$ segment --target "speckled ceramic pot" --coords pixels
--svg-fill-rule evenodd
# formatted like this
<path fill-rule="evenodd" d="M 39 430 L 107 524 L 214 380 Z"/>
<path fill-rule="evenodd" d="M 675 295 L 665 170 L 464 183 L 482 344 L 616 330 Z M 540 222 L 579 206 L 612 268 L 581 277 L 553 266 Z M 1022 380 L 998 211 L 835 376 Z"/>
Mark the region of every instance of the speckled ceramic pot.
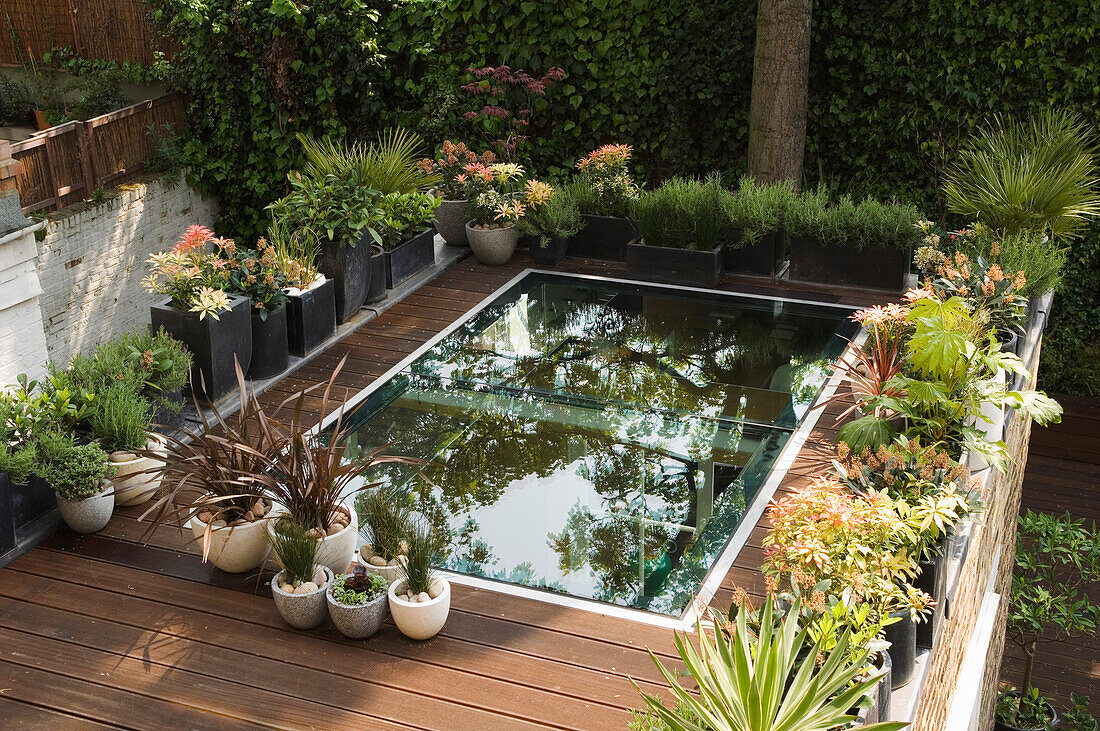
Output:
<path fill-rule="evenodd" d="M 364 545 L 360 550 L 357 559 L 357 563 L 370 573 L 379 575 L 386 581 L 387 585 L 392 584 L 399 579 L 400 570 L 400 566 L 396 565 L 390 565 L 380 566 L 369 563 L 369 558 L 373 555 L 368 546 Z"/>
<path fill-rule="evenodd" d="M 328 616 L 326 596 L 334 577 L 332 571 L 325 566 L 318 565 L 324 571 L 326 579 L 324 586 L 305 594 L 292 594 L 284 591 L 279 587 L 285 571 L 281 571 L 272 578 L 271 585 L 272 594 L 278 611 L 288 624 L 298 629 L 311 629 L 320 625 Z"/>
<path fill-rule="evenodd" d="M 474 228 L 471 224 L 466 224 L 466 232 L 470 247 L 477 258 L 483 264 L 495 266 L 506 264 L 512 257 L 515 251 L 518 240 L 518 233 L 514 225 L 501 228 L 489 229 Z"/>
<path fill-rule="evenodd" d="M 91 497 L 77 501 L 70 501 L 57 494 L 56 498 L 60 513 L 65 523 L 73 530 L 79 533 L 92 533 L 100 531 L 107 525 L 111 518 L 115 504 L 114 487 L 109 481 L 104 481 L 104 489 L 99 493 Z"/>
<path fill-rule="evenodd" d="M 337 629 L 346 637 L 350 639 L 361 639 L 366 638 L 376 633 L 384 621 L 388 612 L 388 597 L 386 591 L 373 600 L 361 605 L 350 605 L 342 604 L 333 597 L 333 584 L 330 583 L 326 592 L 326 597 L 329 615 Z"/>

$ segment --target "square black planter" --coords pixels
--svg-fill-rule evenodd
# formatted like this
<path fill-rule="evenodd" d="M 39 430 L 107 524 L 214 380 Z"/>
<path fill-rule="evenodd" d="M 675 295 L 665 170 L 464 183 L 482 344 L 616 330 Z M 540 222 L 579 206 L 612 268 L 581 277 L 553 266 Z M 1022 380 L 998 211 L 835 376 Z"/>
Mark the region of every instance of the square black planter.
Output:
<path fill-rule="evenodd" d="M 423 269 L 434 264 L 435 260 L 434 241 L 435 229 L 431 228 L 417 235 L 389 251 L 385 252 L 386 270 L 386 285 L 388 289 L 392 289 Z"/>
<path fill-rule="evenodd" d="M 726 232 L 726 250 L 724 268 L 726 272 L 749 275 L 774 277 L 781 269 L 786 253 L 786 237 L 781 233 L 770 233 L 751 243 L 742 244 L 742 229 L 733 229 Z"/>
<path fill-rule="evenodd" d="M 570 245 L 570 239 L 566 237 L 556 237 L 550 238 L 545 246 L 539 245 L 540 237 L 531 237 L 529 243 L 531 256 L 535 264 L 542 266 L 556 266 L 563 260 Z"/>
<path fill-rule="evenodd" d="M 842 245 L 832 246 L 813 239 L 790 237 L 790 279 L 809 282 L 876 288 L 899 291 L 904 288 L 911 258 L 909 250 L 903 250 L 890 247 L 866 247 L 859 249 Z"/>
<path fill-rule="evenodd" d="M 629 278 L 703 288 L 715 288 L 719 282 L 723 271 L 724 249 L 720 246 L 712 251 L 701 251 L 650 246 L 637 243 L 629 243 L 626 252 L 626 271 Z"/>
<path fill-rule="evenodd" d="M 5 472 L 0 474 L 0 567 L 4 566 L 53 534 L 61 523 L 54 490 L 41 478 L 31 477 L 26 485 L 13 485 Z"/>
<path fill-rule="evenodd" d="M 355 246 L 346 245 L 340 246 L 330 241 L 323 242 L 317 261 L 318 269 L 329 279 L 333 281 L 337 322 L 342 324 L 355 315 L 366 301 L 371 278 L 371 236 L 365 232 Z"/>
<path fill-rule="evenodd" d="M 219 314 L 217 321 L 209 316 L 200 320 L 197 314 L 181 310 L 172 306 L 168 300 L 150 307 L 153 332 L 162 327 L 174 338 L 182 342 L 192 354 L 191 390 L 203 403 L 212 403 L 237 388 L 234 358 L 239 361 L 242 371 L 247 373 L 251 361 L 252 339 L 250 301 L 247 297 L 238 296 L 231 299 L 231 310 Z"/>
<path fill-rule="evenodd" d="M 287 305 L 287 328 L 289 352 L 298 357 L 303 357 L 329 338 L 336 329 L 336 316 L 334 292 L 334 283 L 329 278 L 322 284 L 296 294 L 289 295 Z"/>
<path fill-rule="evenodd" d="M 287 369 L 289 362 L 289 352 L 287 318 L 287 306 L 285 303 L 274 310 L 267 313 L 266 317 L 261 317 L 261 311 L 255 308 L 251 309 L 252 345 L 251 364 L 247 374 L 250 379 L 263 379 L 272 377 Z"/>
<path fill-rule="evenodd" d="M 639 236 L 633 220 L 628 218 L 599 216 L 585 214 L 580 216 L 586 225 L 570 240 L 568 256 L 620 261 L 626 260 L 626 246 Z"/>
<path fill-rule="evenodd" d="M 378 303 L 386 299 L 388 292 L 388 282 L 389 276 L 386 258 L 386 253 L 380 246 L 373 246 L 370 267 L 371 275 L 365 304 L 370 305 Z"/>

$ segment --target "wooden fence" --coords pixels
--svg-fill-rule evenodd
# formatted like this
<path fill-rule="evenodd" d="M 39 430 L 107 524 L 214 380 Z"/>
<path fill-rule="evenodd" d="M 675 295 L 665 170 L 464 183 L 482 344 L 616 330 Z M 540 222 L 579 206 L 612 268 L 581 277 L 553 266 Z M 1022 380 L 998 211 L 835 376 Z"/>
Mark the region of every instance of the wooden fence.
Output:
<path fill-rule="evenodd" d="M 141 173 L 144 161 L 155 155 L 160 137 L 149 135 L 147 131 L 152 125 L 161 134 L 166 133 L 165 124 L 174 134 L 184 125 L 186 106 L 182 95 L 170 94 L 155 100 L 148 100 L 83 122 L 73 121 L 49 129 L 31 138 L 12 145 L 12 156 L 24 164 L 16 182 L 23 211 L 52 211 L 90 197 L 96 188 L 110 184 L 119 184 Z"/>
<path fill-rule="evenodd" d="M 0 64 L 17 65 L 26 63 L 29 58 L 38 62 L 46 51 L 56 48 L 69 47 L 79 58 L 152 64 L 156 49 L 172 55 L 171 46 L 149 27 L 143 0 L 3 0 L 0 4 L 0 22 L 2 33 L 0 40 Z"/>

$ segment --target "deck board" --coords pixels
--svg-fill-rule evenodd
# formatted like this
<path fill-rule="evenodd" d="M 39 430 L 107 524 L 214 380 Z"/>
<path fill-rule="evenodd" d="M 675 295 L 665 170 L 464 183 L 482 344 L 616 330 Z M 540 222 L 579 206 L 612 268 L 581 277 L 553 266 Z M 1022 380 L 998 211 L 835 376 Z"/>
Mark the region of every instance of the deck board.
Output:
<path fill-rule="evenodd" d="M 255 726 L 305 728 L 319 715 L 318 725 L 379 728 L 623 728 L 641 702 L 630 681 L 637 680 L 645 691 L 664 693 L 647 647 L 670 662 L 675 655 L 671 632 L 656 626 L 454 584 L 450 619 L 440 636 L 422 644 L 406 640 L 389 622 L 373 639 L 347 642 L 329 624 L 313 632 L 294 631 L 281 622 L 266 586 L 254 577 L 230 577 L 201 562 L 198 545 L 179 531 L 162 529 L 147 538 L 139 509 L 122 509 L 103 532 L 92 537 L 63 532 L 0 572 L 0 687 L 17 689 L 0 695 L 0 713 L 10 708 L 18 722 L 62 728 L 99 722 L 134 728 Z M 324 382 L 346 355 L 335 398 L 356 393 L 463 315 L 531 263 L 522 253 L 507 267 L 486 267 L 467 257 L 335 343 L 259 395 L 269 408 L 303 388 Z M 758 278 L 725 279 L 723 289 L 861 306 L 882 301 L 883 293 L 798 285 L 775 286 Z M 760 520 L 711 603 L 725 610 L 737 586 L 758 595 L 764 586 L 759 570 L 766 519 Z M 828 459 L 836 409 L 829 406 L 780 488 L 785 491 L 801 484 Z M 577 273 L 624 277 L 622 264 L 570 259 L 562 269 Z M 321 393 L 306 396 L 304 419 L 321 418 Z"/>

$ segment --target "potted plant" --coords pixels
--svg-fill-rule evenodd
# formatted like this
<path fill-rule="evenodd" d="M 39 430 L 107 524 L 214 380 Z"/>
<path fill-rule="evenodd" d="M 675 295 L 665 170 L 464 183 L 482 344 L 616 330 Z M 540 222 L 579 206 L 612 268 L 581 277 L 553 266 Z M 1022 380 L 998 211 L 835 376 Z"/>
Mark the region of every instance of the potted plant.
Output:
<path fill-rule="evenodd" d="M 773 277 L 778 274 L 786 258 L 786 235 L 783 229 L 783 216 L 787 207 L 796 196 L 792 184 L 786 181 L 772 185 L 758 186 L 752 178 L 745 177 L 741 181 L 735 195 L 724 197 L 723 202 L 727 228 L 722 237 L 725 244 L 724 271 L 742 274 Z"/>
<path fill-rule="evenodd" d="M 163 459 L 145 455 L 164 454 L 164 443 L 161 437 L 150 432 L 149 403 L 122 381 L 97 392 L 84 418 L 98 444 L 108 453 L 113 472 L 111 481 L 114 488 L 114 505 L 119 506 L 131 506 L 147 502 L 161 485 L 157 473 L 163 465 Z"/>
<path fill-rule="evenodd" d="M 576 201 L 564 190 L 556 190 L 546 183 L 531 180 L 526 191 L 527 210 L 517 224 L 519 234 L 529 240 L 529 249 L 534 263 L 545 266 L 556 266 L 566 255 L 572 238 L 580 231 L 583 225 Z"/>
<path fill-rule="evenodd" d="M 283 219 L 273 218 L 267 230 L 267 241 L 274 247 L 276 266 L 289 287 L 285 290 L 287 301 L 287 336 L 289 353 L 298 357 L 303 357 L 318 347 L 336 331 L 335 284 L 317 269 L 317 261 L 320 250 L 319 243 L 297 231 L 290 231 Z"/>
<path fill-rule="evenodd" d="M 699 691 L 689 691 L 651 650 L 649 654 L 668 684 L 677 706 L 669 709 L 660 697 L 639 690 L 651 715 L 669 728 L 678 730 L 703 728 L 730 729 L 745 727 L 745 718 L 757 717 L 754 728 L 800 731 L 848 727 L 857 717 L 849 711 L 872 692 L 879 676 L 866 673 L 868 649 L 856 652 L 856 661 L 850 661 L 847 648 L 852 644 L 849 630 L 843 633 L 839 644 L 828 651 L 811 639 L 809 628 L 803 625 L 801 606 L 796 604 L 782 619 L 775 619 L 771 602 L 766 602 L 760 613 L 757 631 L 751 632 L 747 618 L 755 612 L 738 610 L 734 629 L 730 632 L 710 630 L 698 619 L 695 638 L 676 632 L 675 648 Z M 899 731 L 908 725 L 900 722 L 882 722 L 860 727 L 872 731 Z"/>
<path fill-rule="evenodd" d="M 93 533 L 103 529 L 109 523 L 114 507 L 114 490 L 108 478 L 110 466 L 106 453 L 96 444 L 75 444 L 71 436 L 58 433 L 51 433 L 42 437 L 39 443 L 40 474 L 56 493 L 57 504 L 64 522 L 73 530 L 80 533 Z"/>
<path fill-rule="evenodd" d="M 1001 693 L 997 708 L 997 729 L 1004 731 L 1019 729 L 1046 729 L 1057 722 L 1052 709 L 1032 683 L 1035 658 L 1040 644 L 1063 641 L 1074 636 L 1095 635 L 1100 625 L 1100 604 L 1094 602 L 1095 591 L 1100 585 L 1100 535 L 1095 526 L 1089 528 L 1080 520 L 1029 511 L 1018 520 L 1015 566 L 1009 600 L 1006 640 L 1017 646 L 1023 653 L 1025 664 L 1019 693 Z"/>
<path fill-rule="evenodd" d="M 470 220 L 466 225 L 467 239 L 475 255 L 481 263 L 489 265 L 503 265 L 510 260 L 515 250 L 518 237 L 517 222 L 523 217 L 526 208 L 520 185 L 525 172 L 521 166 L 511 163 L 497 163 L 471 172 L 471 189 L 478 193 L 472 199 L 469 209 Z"/>
<path fill-rule="evenodd" d="M 239 248 L 230 238 L 218 241 L 216 264 L 224 270 L 230 292 L 248 297 L 251 304 L 252 350 L 250 364 L 247 374 L 249 378 L 258 379 L 269 378 L 285 370 L 289 362 L 289 349 L 285 287 L 288 282 L 278 266 L 276 249 L 263 238 L 259 238 L 255 250 Z"/>
<path fill-rule="evenodd" d="M 402 491 L 381 486 L 361 492 L 355 505 L 365 527 L 369 530 L 367 542 L 359 548 L 358 562 L 366 571 L 381 575 L 389 586 L 401 577 L 401 564 L 405 559 L 406 545 L 405 541 L 411 522 L 411 503 L 408 495 Z"/>
<path fill-rule="evenodd" d="M 784 212 L 784 227 L 789 235 L 790 251 L 790 277 L 795 280 L 832 284 L 881 288 L 897 291 L 903 289 L 912 250 L 921 244 L 922 234 L 915 224 L 922 216 L 913 206 L 877 202 L 869 198 L 855 205 L 848 196 L 841 196 L 834 204 L 829 204 L 827 191 L 820 189 L 795 197 Z"/>
<path fill-rule="evenodd" d="M 715 288 L 722 275 L 724 250 L 719 240 L 720 233 L 726 227 L 725 206 L 730 194 L 722 187 L 720 177 L 712 174 L 705 182 L 673 178 L 655 190 L 643 192 L 634 203 L 634 211 L 642 237 L 626 246 L 627 277 L 691 286 Z"/>
<path fill-rule="evenodd" d="M 230 295 L 225 291 L 228 284 L 223 272 L 214 265 L 215 258 L 207 245 L 214 241 L 213 232 L 201 226 L 190 226 L 172 250 L 152 255 L 149 259 L 151 274 L 142 282 L 147 291 L 167 295 L 167 299 L 151 307 L 152 329 L 156 331 L 162 329 L 186 346 L 192 355 L 195 368 L 191 378 L 192 391 L 204 402 L 213 403 L 230 391 L 234 382 L 233 370 L 235 359 L 247 368 L 251 355 L 251 322 L 248 297 Z"/>
<path fill-rule="evenodd" d="M 495 154 L 487 150 L 479 155 L 468 149 L 464 143 L 455 144 L 447 140 L 443 143 L 440 156 L 435 161 L 425 158 L 417 163 L 423 174 L 439 176 L 439 180 L 433 193 L 440 199 L 434 214 L 434 227 L 448 244 L 455 246 L 467 246 L 465 225 L 468 220 L 467 210 L 470 202 L 466 185 L 468 173 L 467 167 L 473 165 L 487 166 L 496 162 Z"/>
<path fill-rule="evenodd" d="M 381 237 L 374 226 L 380 215 L 377 203 L 381 193 L 363 185 L 359 175 L 350 170 L 346 175 L 306 176 L 296 172 L 288 175 L 292 192 L 269 206 L 272 216 L 290 232 L 302 237 L 309 245 L 315 245 L 319 251 L 316 268 L 333 280 L 337 321 L 342 324 L 356 314 L 365 302 L 370 281 L 371 242 L 380 243 Z"/>
<path fill-rule="evenodd" d="M 351 573 L 336 578 L 327 591 L 328 612 L 338 630 L 348 639 L 363 639 L 376 633 L 387 616 L 388 599 L 386 581 L 380 575 L 367 572 L 362 566 L 356 565 Z"/>
<path fill-rule="evenodd" d="M 381 246 L 384 252 L 384 277 L 387 289 L 393 289 L 410 277 L 434 263 L 435 259 L 434 242 L 435 230 L 432 225 L 440 199 L 429 193 L 414 192 L 410 193 L 395 193 L 384 196 L 378 201 L 382 213 L 378 226 L 382 239 Z"/>
<path fill-rule="evenodd" d="M 284 517 L 274 522 L 270 535 L 272 549 L 282 568 L 271 580 L 271 591 L 278 611 L 286 622 L 297 629 L 311 629 L 320 625 L 327 617 L 327 589 L 333 582 L 333 572 L 327 567 L 316 562 L 318 546 L 306 527 L 296 524 L 292 518 Z"/>
<path fill-rule="evenodd" d="M 435 557 L 442 547 L 440 539 L 430 527 L 419 525 L 410 528 L 405 539 L 407 548 L 405 561 L 400 563 L 400 578 L 389 586 L 389 604 L 392 617 L 399 630 L 410 639 L 425 640 L 435 636 L 443 628 L 449 613 L 451 591 L 449 583 L 445 578 L 437 575 L 432 566 Z"/>
<path fill-rule="evenodd" d="M 963 251 L 957 251 L 949 258 L 945 257 L 930 280 L 930 288 L 942 299 L 957 296 L 963 297 L 971 304 L 976 320 L 984 324 L 994 335 L 1005 352 L 1016 352 L 1019 337 L 1025 334 L 1025 327 L 1029 312 L 1029 300 L 1021 293 L 1027 282 L 1025 272 L 1007 270 L 979 255 L 972 261 Z"/>
<path fill-rule="evenodd" d="M 577 176 L 569 188 L 569 194 L 578 205 L 584 225 L 570 243 L 569 255 L 575 256 L 624 261 L 626 256 L 626 245 L 637 237 L 637 231 L 630 217 L 633 202 L 638 197 L 639 189 L 630 177 L 629 164 L 633 147 L 623 144 L 609 144 L 595 150 L 576 162 Z"/>

